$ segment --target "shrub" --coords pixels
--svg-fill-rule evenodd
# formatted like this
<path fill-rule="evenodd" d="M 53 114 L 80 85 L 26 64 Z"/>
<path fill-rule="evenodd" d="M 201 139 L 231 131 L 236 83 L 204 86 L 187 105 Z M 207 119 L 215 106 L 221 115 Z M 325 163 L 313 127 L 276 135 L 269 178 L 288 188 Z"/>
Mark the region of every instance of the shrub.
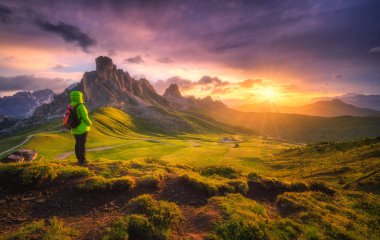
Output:
<path fill-rule="evenodd" d="M 106 229 L 106 233 L 102 238 L 102 240 L 128 240 L 128 223 L 127 219 L 123 218 L 117 218 L 111 225 L 111 226 Z"/>
<path fill-rule="evenodd" d="M 131 191 L 135 186 L 135 181 L 131 177 L 125 176 L 123 177 L 110 179 L 109 182 L 109 186 L 111 190 L 126 190 Z"/>
<path fill-rule="evenodd" d="M 149 157 L 144 159 L 145 163 L 150 164 L 155 164 L 165 166 L 169 165 L 168 164 L 167 162 L 158 158 L 153 157 Z"/>
<path fill-rule="evenodd" d="M 248 180 L 255 181 L 260 179 L 261 177 L 256 173 L 252 172 L 247 175 Z"/>
<path fill-rule="evenodd" d="M 197 191 L 203 192 L 209 196 L 213 196 L 218 194 L 219 193 L 219 189 L 217 185 L 214 183 L 213 182 L 204 180 L 204 178 L 200 178 L 194 175 L 185 174 L 180 177 L 180 178 L 183 183 Z"/>
<path fill-rule="evenodd" d="M 234 187 L 234 191 L 233 192 L 244 194 L 246 194 L 247 193 L 249 188 L 248 189 L 248 185 L 246 181 L 240 180 L 233 180 L 228 183 L 230 186 Z"/>
<path fill-rule="evenodd" d="M 175 203 L 164 201 L 158 201 L 154 199 L 151 195 L 144 194 L 129 201 L 127 205 L 131 213 L 138 214 L 142 214 L 148 217 L 148 218 L 154 225 L 154 226 L 158 227 L 162 229 L 169 229 L 170 225 L 178 221 L 181 217 L 181 213 L 178 207 Z"/>
<path fill-rule="evenodd" d="M 167 239 L 167 232 L 160 229 L 154 226 L 152 223 L 146 216 L 138 214 L 133 214 L 127 217 L 128 221 L 128 229 L 129 235 L 131 239 L 136 239 L 155 240 L 163 240 Z"/>
<path fill-rule="evenodd" d="M 106 179 L 102 177 L 92 177 L 77 185 L 77 189 L 81 191 L 87 192 L 100 191 L 106 191 L 108 188 L 109 190 L 109 181 Z"/>
<path fill-rule="evenodd" d="M 5 237 L 4 239 L 11 240 L 16 240 L 27 239 L 27 237 L 31 239 L 37 239 L 42 238 L 43 235 L 45 230 L 44 231 L 45 225 L 44 220 L 40 220 L 38 221 L 34 221 L 24 226 L 17 230 L 18 231 Z"/>
<path fill-rule="evenodd" d="M 103 177 L 94 176 L 77 185 L 77 189 L 81 191 L 88 192 L 104 191 L 115 190 L 126 190 L 130 191 L 135 187 L 135 183 L 133 179 L 127 176 L 116 178 L 107 179 Z"/>
<path fill-rule="evenodd" d="M 262 239 L 268 239 L 268 237 L 264 227 L 260 225 L 255 222 L 251 221 L 230 220 L 224 223 L 218 225 L 213 231 L 211 235 L 206 238 L 209 240 L 229 240 L 233 239 L 235 240 Z"/>
<path fill-rule="evenodd" d="M 65 179 L 72 179 L 84 177 L 92 176 L 93 174 L 88 168 L 76 166 L 65 166 L 61 168 L 60 167 L 58 174 L 58 178 Z"/>
<path fill-rule="evenodd" d="M 24 185 L 39 185 L 52 180 L 56 178 L 57 176 L 57 171 L 52 166 L 46 165 L 30 165 L 32 166 L 25 167 L 22 171 L 21 176 L 21 180 Z"/>
<path fill-rule="evenodd" d="M 199 171 L 201 175 L 206 176 L 216 175 L 227 178 L 231 179 L 235 179 L 241 176 L 241 172 L 240 170 L 236 170 L 235 168 L 227 166 L 205 166 L 207 167 L 200 168 Z"/>
<path fill-rule="evenodd" d="M 133 214 L 127 217 L 128 221 L 128 232 L 130 237 L 134 239 L 148 239 L 146 240 L 155 239 L 167 239 L 168 234 L 171 226 L 179 221 L 182 217 L 181 213 L 177 205 L 173 203 L 165 201 L 160 201 L 156 200 L 150 195 L 144 194 L 129 201 L 127 205 L 128 212 Z"/>
<path fill-rule="evenodd" d="M 92 175 L 92 172 L 85 168 L 77 166 L 65 166 L 57 164 L 51 163 L 27 163 L 23 164 L 8 164 L 0 166 L 0 181 L 2 186 L 12 186 L 15 184 L 19 184 L 25 186 L 40 186 L 44 184 L 52 182 L 58 179 L 68 179 L 84 177 Z"/>
<path fill-rule="evenodd" d="M 162 182 L 159 176 L 155 175 L 145 175 L 147 176 L 143 176 L 138 179 L 137 180 L 137 185 L 138 187 L 147 188 L 155 189 L 157 190 L 162 188 Z"/>
<path fill-rule="evenodd" d="M 47 221 L 41 220 L 32 222 L 22 227 L 16 232 L 4 238 L 10 240 L 32 239 L 55 240 L 59 240 L 64 239 L 69 240 L 74 238 L 76 234 L 74 230 L 68 227 L 65 227 L 62 221 L 55 217 L 53 217 Z"/>

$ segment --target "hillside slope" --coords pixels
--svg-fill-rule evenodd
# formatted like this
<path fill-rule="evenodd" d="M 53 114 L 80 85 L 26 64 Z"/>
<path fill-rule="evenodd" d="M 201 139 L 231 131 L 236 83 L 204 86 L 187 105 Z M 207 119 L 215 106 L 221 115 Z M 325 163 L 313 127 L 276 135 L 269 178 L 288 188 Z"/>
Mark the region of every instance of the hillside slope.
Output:
<path fill-rule="evenodd" d="M 319 101 L 301 106 L 297 107 L 280 106 L 274 103 L 265 102 L 257 104 L 251 104 L 243 105 L 235 107 L 235 109 L 246 112 L 264 112 L 283 113 L 298 114 L 316 116 L 326 117 L 347 116 L 357 116 L 361 117 L 366 116 L 380 116 L 380 112 L 372 109 L 366 108 L 361 108 L 344 102 L 338 99 L 333 99 L 331 100 Z"/>
<path fill-rule="evenodd" d="M 300 179 L 316 180 L 325 182 L 341 188 L 360 190 L 380 194 L 380 137 L 369 139 L 363 139 L 350 142 L 323 142 L 315 144 L 309 144 L 304 147 L 289 148 L 276 155 L 270 166 L 276 169 L 276 176 L 293 176 Z M 300 174 L 294 175 L 296 171 Z"/>
<path fill-rule="evenodd" d="M 244 127 L 253 131 L 260 135 L 302 142 L 335 141 L 343 141 L 352 140 L 364 137 L 375 137 L 380 136 L 380 117 L 353 117 L 347 116 L 327 118 L 328 117 L 319 117 L 293 114 L 275 113 L 246 113 L 231 109 L 220 109 L 215 111 L 209 110 L 199 110 L 198 112 L 211 117 L 219 121 L 232 125 Z"/>

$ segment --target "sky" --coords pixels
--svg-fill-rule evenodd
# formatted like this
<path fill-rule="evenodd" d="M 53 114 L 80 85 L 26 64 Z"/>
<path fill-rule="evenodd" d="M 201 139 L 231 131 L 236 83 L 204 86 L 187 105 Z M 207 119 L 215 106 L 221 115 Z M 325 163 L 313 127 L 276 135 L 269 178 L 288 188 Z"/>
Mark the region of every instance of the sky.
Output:
<path fill-rule="evenodd" d="M 161 94 L 170 83 L 177 83 L 184 95 L 193 95 L 200 97 L 208 95 L 232 104 L 236 104 L 268 100 L 290 105 L 306 103 L 312 98 L 333 96 L 347 93 L 380 94 L 380 0 L 318 0 L 187 0 L 170 1 L 138 0 L 125 1 L 119 0 L 86 0 L 66 1 L 32 0 L 26 1 L 0 0 L 0 96 L 10 95 L 17 91 L 49 88 L 58 93 L 71 84 L 80 81 L 84 72 L 95 70 L 95 58 L 100 55 L 111 57 L 116 65 L 137 78 L 146 77 Z"/>

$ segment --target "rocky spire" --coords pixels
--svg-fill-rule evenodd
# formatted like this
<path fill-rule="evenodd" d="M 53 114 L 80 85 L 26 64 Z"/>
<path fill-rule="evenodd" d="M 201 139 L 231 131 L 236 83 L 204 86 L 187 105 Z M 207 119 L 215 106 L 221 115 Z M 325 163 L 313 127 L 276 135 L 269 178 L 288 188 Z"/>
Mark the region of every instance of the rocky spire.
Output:
<path fill-rule="evenodd" d="M 182 98 L 182 95 L 177 84 L 171 84 L 165 91 L 163 96 L 165 97 L 169 97 L 169 96 L 173 97 Z"/>
<path fill-rule="evenodd" d="M 113 63 L 112 59 L 106 56 L 100 56 L 95 60 L 96 62 L 96 70 L 98 74 L 105 71 L 111 71 L 115 69 L 116 67 Z"/>

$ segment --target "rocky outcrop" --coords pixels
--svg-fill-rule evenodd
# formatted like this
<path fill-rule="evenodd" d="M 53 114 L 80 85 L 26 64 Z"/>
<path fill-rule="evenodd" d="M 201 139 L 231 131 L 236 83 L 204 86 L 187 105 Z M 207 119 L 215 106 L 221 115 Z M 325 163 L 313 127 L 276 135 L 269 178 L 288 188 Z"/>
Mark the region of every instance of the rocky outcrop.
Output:
<path fill-rule="evenodd" d="M 167 99 L 170 104 L 171 107 L 175 109 L 184 110 L 194 109 L 198 108 L 209 109 L 214 109 L 227 108 L 227 107 L 223 102 L 216 100 L 214 100 L 209 96 L 202 98 L 196 98 L 193 96 L 187 97 L 183 97 L 181 93 L 177 84 L 171 84 L 165 91 L 163 96 Z"/>
<path fill-rule="evenodd" d="M 105 106 L 110 106 L 125 110 L 127 111 L 137 107 L 156 106 L 168 106 L 169 104 L 167 100 L 158 94 L 148 80 L 144 79 L 136 80 L 129 75 L 129 73 L 117 68 L 113 63 L 112 59 L 104 56 L 100 56 L 95 60 L 96 64 L 96 70 L 94 71 L 84 73 L 83 77 L 79 84 L 70 89 L 66 89 L 63 93 L 57 95 L 51 103 L 42 106 L 37 109 L 33 117 L 35 119 L 48 119 L 62 115 L 67 105 L 70 101 L 69 96 L 70 91 L 75 90 L 83 91 L 86 104 L 89 109 L 93 109 Z"/>
<path fill-rule="evenodd" d="M 43 89 L 45 90 L 33 91 L 35 92 L 26 91 L 18 92 L 12 96 L 7 96 L 0 99 L 0 115 L 6 116 L 12 118 L 16 118 L 21 119 L 26 118 L 30 116 L 34 113 L 35 109 L 45 103 L 50 103 L 55 95 L 53 91 L 49 89 Z"/>
<path fill-rule="evenodd" d="M 27 161 L 28 162 L 32 161 L 36 159 L 38 155 L 38 152 L 35 151 L 30 149 L 20 149 L 5 157 L 1 159 L 1 162 L 6 163 L 11 163 L 18 162 L 18 163 Z"/>
<path fill-rule="evenodd" d="M 101 56 L 96 59 L 96 71 L 85 73 L 81 82 L 84 94 L 90 107 L 111 106 L 123 109 L 128 107 L 130 105 L 140 105 L 151 106 L 159 104 L 162 105 L 168 105 L 167 101 L 158 94 L 156 92 L 151 84 L 145 79 L 136 80 L 131 77 L 129 73 L 117 68 L 113 63 L 111 58 Z"/>
<path fill-rule="evenodd" d="M 177 84 L 171 84 L 165 91 L 163 95 L 165 97 L 171 97 L 178 98 L 182 98 L 182 95 Z"/>

